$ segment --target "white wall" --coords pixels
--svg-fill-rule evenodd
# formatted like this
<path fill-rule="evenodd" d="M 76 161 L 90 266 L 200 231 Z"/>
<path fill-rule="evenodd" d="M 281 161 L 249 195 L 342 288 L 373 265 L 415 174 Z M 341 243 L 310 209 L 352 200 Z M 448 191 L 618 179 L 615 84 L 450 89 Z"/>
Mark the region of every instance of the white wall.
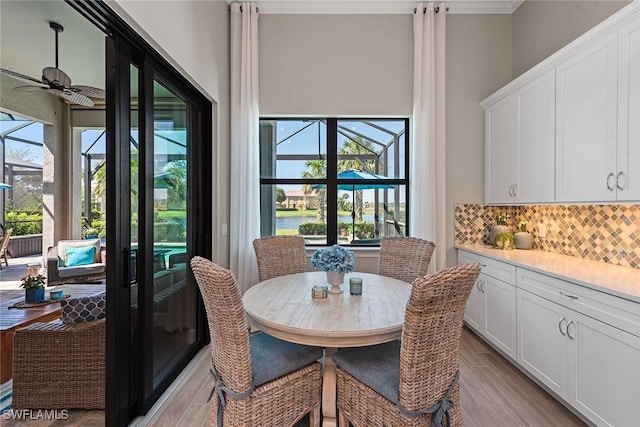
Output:
<path fill-rule="evenodd" d="M 513 61 L 511 36 L 512 30 L 512 20 L 510 15 L 449 15 L 447 19 L 446 46 L 447 51 L 446 74 L 446 143 L 447 265 L 456 264 L 456 255 L 454 247 L 454 227 L 453 208 L 455 203 L 481 203 L 483 199 L 484 165 L 484 114 L 479 102 L 493 92 L 510 81 Z"/>
<path fill-rule="evenodd" d="M 606 0 L 594 1 L 583 0 L 577 1 L 539 1 L 527 0 L 513 13 L 513 30 L 514 52 L 513 77 L 517 77 L 524 72 L 581 35 L 629 3 L 629 1 Z"/>
<path fill-rule="evenodd" d="M 229 255 L 228 236 L 222 236 L 222 226 L 229 221 L 229 41 L 229 15 L 227 3 L 223 1 L 157 1 L 109 0 L 108 4 L 173 65 L 180 71 L 213 102 L 213 158 L 211 162 L 213 173 L 213 260 L 222 265 L 228 265 Z"/>
<path fill-rule="evenodd" d="M 412 15 L 275 15 L 268 14 L 259 16 L 260 115 L 325 115 L 356 116 L 410 115 L 412 107 L 412 72 L 413 62 Z"/>

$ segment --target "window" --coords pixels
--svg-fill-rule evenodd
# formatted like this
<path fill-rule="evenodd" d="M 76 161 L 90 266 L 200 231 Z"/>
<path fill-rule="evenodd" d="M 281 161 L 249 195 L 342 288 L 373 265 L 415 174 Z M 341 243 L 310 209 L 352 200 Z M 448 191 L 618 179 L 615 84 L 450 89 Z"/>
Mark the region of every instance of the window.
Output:
<path fill-rule="evenodd" d="M 263 118 L 260 123 L 261 231 L 261 236 L 282 235 L 303 235 L 307 245 L 329 245 L 337 243 L 347 245 L 378 245 L 381 237 L 408 234 L 408 119 L 275 119 Z"/>

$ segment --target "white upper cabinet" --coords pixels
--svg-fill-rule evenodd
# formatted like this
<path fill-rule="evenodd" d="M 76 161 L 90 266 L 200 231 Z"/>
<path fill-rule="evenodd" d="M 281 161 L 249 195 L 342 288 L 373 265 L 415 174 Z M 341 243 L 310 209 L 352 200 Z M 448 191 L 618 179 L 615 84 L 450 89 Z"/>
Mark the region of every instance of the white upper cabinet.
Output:
<path fill-rule="evenodd" d="M 557 67 L 556 120 L 556 163 L 557 188 L 556 199 L 560 202 L 608 201 L 616 199 L 615 189 L 617 141 L 617 34 L 612 34 L 606 38 L 590 45 Z"/>
<path fill-rule="evenodd" d="M 523 203 L 553 201 L 554 193 L 554 180 L 555 100 L 555 74 L 551 71 L 520 88 L 514 93 L 488 107 L 485 112 L 485 202 L 490 203 Z"/>
<path fill-rule="evenodd" d="M 481 102 L 485 112 L 485 203 L 492 204 L 614 202 L 640 202 L 640 1 L 632 3 Z"/>
<path fill-rule="evenodd" d="M 640 13 L 638 17 L 619 31 L 618 46 L 618 142 L 616 180 L 617 199 L 625 201 L 640 201 Z"/>
<path fill-rule="evenodd" d="M 550 71 L 525 86 L 517 92 L 518 119 L 517 124 L 517 152 L 517 180 L 514 192 L 516 201 L 520 203 L 549 202 L 554 201 L 555 183 L 555 76 L 554 71 Z"/>
<path fill-rule="evenodd" d="M 512 203 L 514 198 L 513 190 L 516 184 L 515 168 L 517 152 L 516 133 L 516 97 L 511 95 L 488 108 L 485 113 L 485 200 L 489 203 Z"/>

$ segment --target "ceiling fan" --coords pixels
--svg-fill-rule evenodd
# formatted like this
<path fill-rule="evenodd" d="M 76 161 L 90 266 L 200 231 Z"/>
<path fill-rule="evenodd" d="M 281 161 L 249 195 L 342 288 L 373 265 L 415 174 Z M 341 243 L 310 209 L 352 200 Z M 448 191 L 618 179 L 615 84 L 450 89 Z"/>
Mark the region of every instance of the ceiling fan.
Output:
<path fill-rule="evenodd" d="M 0 68 L 0 71 L 5 74 L 25 80 L 37 83 L 40 85 L 17 86 L 14 90 L 22 92 L 35 92 L 46 91 L 46 92 L 64 99 L 71 103 L 89 107 L 93 107 L 94 103 L 91 98 L 98 99 L 105 99 L 105 94 L 104 90 L 94 87 L 78 85 L 71 85 L 71 79 L 65 72 L 58 68 L 58 34 L 64 30 L 63 26 L 55 22 L 50 22 L 49 26 L 55 33 L 55 67 L 45 67 L 42 71 L 42 76 L 41 80 L 36 79 L 7 69 Z"/>

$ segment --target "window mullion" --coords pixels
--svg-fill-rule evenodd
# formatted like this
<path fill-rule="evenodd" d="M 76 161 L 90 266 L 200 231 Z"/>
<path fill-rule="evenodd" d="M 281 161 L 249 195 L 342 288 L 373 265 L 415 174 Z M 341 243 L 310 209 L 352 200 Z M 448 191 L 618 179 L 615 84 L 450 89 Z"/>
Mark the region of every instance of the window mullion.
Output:
<path fill-rule="evenodd" d="M 328 118 L 326 127 L 327 131 L 327 187 L 326 191 L 327 195 L 326 203 L 327 239 L 327 244 L 332 245 L 337 243 L 338 228 L 337 201 L 337 142 L 338 130 L 336 118 Z"/>

